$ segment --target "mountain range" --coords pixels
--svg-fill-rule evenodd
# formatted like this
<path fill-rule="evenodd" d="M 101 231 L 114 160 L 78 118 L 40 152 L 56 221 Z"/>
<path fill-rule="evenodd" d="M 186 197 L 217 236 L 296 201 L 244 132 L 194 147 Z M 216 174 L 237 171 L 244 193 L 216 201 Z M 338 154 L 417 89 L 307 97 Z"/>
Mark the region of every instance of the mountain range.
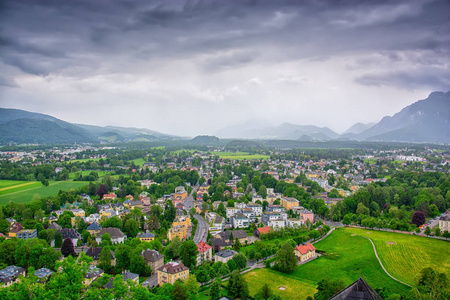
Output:
<path fill-rule="evenodd" d="M 385 117 L 379 122 L 375 124 L 356 123 L 341 135 L 326 127 L 319 127 L 312 125 L 298 125 L 287 123 L 274 126 L 262 121 L 248 121 L 243 124 L 229 126 L 215 133 L 220 138 L 263 140 L 325 141 L 344 140 L 394 142 L 403 142 L 450 143 L 450 92 L 432 92 L 427 99 L 420 100 L 406 107 L 394 115 Z M 146 142 L 180 140 L 186 140 L 181 137 L 170 135 L 147 129 L 106 126 L 107 127 L 69 123 L 47 115 L 15 109 L 0 108 L 0 144 L 60 144 L 113 142 Z M 203 144 L 210 140 L 203 136 L 191 141 Z M 214 142 L 218 142 L 218 138 L 214 138 Z"/>
<path fill-rule="evenodd" d="M 113 142 L 130 142 L 141 141 L 145 142 L 154 141 L 180 139 L 180 137 L 169 135 L 146 129 L 117 127 L 109 126 L 104 127 L 69 123 L 48 115 L 36 113 L 15 109 L 0 108 L 0 144 L 7 144 L 11 143 L 18 144 L 63 144 L 84 143 Z"/>

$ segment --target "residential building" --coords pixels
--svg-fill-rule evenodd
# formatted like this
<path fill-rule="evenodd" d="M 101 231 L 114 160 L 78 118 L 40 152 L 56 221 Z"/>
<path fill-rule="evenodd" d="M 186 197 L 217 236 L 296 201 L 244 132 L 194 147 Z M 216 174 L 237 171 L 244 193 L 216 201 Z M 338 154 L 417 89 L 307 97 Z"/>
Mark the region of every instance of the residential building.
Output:
<path fill-rule="evenodd" d="M 99 257 L 101 252 L 103 248 L 101 247 L 91 247 L 87 249 L 86 254 L 86 255 L 92 257 L 93 259 L 92 265 L 97 265 L 99 262 Z M 111 265 L 114 266 L 115 266 L 116 262 L 115 256 L 113 251 L 111 249 Z"/>
<path fill-rule="evenodd" d="M 188 197 L 187 192 L 183 186 L 179 186 L 175 189 L 175 193 L 174 198 L 177 198 L 180 197 L 182 201 L 183 200 Z"/>
<path fill-rule="evenodd" d="M 210 223 L 209 230 L 210 232 L 217 231 L 223 231 L 225 224 L 225 219 L 222 217 L 218 216 Z"/>
<path fill-rule="evenodd" d="M 197 266 L 201 264 L 205 261 L 208 262 L 212 260 L 212 247 L 202 241 L 200 241 L 197 245 L 198 249 L 197 260 Z"/>
<path fill-rule="evenodd" d="M 180 226 L 189 227 L 191 226 L 191 221 L 189 216 L 187 215 L 177 215 L 172 224 L 172 227 Z"/>
<path fill-rule="evenodd" d="M 255 216 L 261 216 L 263 212 L 263 209 L 261 205 L 256 203 L 254 204 L 248 204 L 247 207 L 248 208 L 252 210 L 254 212 Z"/>
<path fill-rule="evenodd" d="M 128 279 L 138 284 L 139 282 L 139 274 L 136 274 L 131 272 L 127 270 L 122 273 L 123 279 L 125 281 L 129 280 Z"/>
<path fill-rule="evenodd" d="M 439 223 L 439 229 L 440 229 L 442 233 L 446 231 L 449 231 L 450 233 L 450 214 L 446 214 L 448 215 L 441 216 L 438 223 Z"/>
<path fill-rule="evenodd" d="M 314 213 L 311 211 L 304 209 L 305 210 L 300 210 L 300 219 L 301 219 L 303 223 L 306 223 L 308 219 L 310 223 L 314 223 Z"/>
<path fill-rule="evenodd" d="M 169 262 L 161 267 L 157 270 L 158 280 L 158 285 L 161 286 L 166 283 L 169 283 L 173 285 L 176 280 L 178 279 L 183 280 L 187 280 L 189 276 L 189 268 L 188 268 L 181 263 L 171 262 Z"/>
<path fill-rule="evenodd" d="M 240 243 L 244 245 L 247 240 L 248 242 L 248 236 L 245 230 L 236 230 L 230 231 L 232 230 L 229 230 L 218 233 L 215 237 L 217 238 L 221 238 L 223 239 L 225 243 L 231 242 L 234 243 L 235 239 L 238 238 L 240 242 Z"/>
<path fill-rule="evenodd" d="M 285 214 L 286 210 L 284 207 L 283 207 L 279 205 L 269 205 L 268 207 L 267 205 L 266 212 L 275 212 L 279 213 L 284 212 Z"/>
<path fill-rule="evenodd" d="M 292 218 L 288 218 L 286 221 L 286 225 L 287 227 L 296 228 L 300 228 L 302 225 L 302 221 L 299 219 Z"/>
<path fill-rule="evenodd" d="M 269 223 L 269 221 L 281 219 L 283 220 L 287 220 L 287 214 L 285 213 L 271 212 L 267 212 L 267 211 L 262 215 L 261 219 L 262 223 L 266 226 L 270 226 Z"/>
<path fill-rule="evenodd" d="M 0 270 L 0 283 L 3 283 L 7 287 L 14 283 L 15 281 L 19 279 L 19 276 L 25 276 L 25 269 L 21 267 L 14 266 L 12 265 Z"/>
<path fill-rule="evenodd" d="M 216 253 L 214 256 L 214 260 L 215 262 L 219 262 L 226 263 L 233 258 L 233 256 L 237 254 L 237 252 L 233 250 L 229 249 L 227 249 Z"/>
<path fill-rule="evenodd" d="M 239 213 L 231 217 L 231 223 L 234 229 L 235 228 L 245 228 L 249 226 L 250 225 L 250 221 L 248 217 L 241 213 Z"/>
<path fill-rule="evenodd" d="M 152 270 L 152 274 L 156 273 L 158 269 L 164 265 L 164 256 L 157 251 L 155 250 L 142 250 L 141 254 L 146 262 L 146 263 Z"/>
<path fill-rule="evenodd" d="M 114 193 L 110 193 L 112 194 L 104 194 L 102 199 L 109 200 L 115 200 L 117 197 L 118 196 Z"/>
<path fill-rule="evenodd" d="M 17 222 L 13 222 L 10 226 L 9 235 L 9 237 L 16 237 L 16 234 L 22 230 L 23 228 L 21 224 Z"/>
<path fill-rule="evenodd" d="M 113 243 L 123 243 L 125 238 L 124 234 L 120 229 L 116 228 L 112 227 L 114 228 L 108 227 L 110 228 L 103 228 L 97 233 L 96 238 L 97 243 L 100 244 L 102 235 L 106 233 L 107 233 L 110 235 L 112 244 Z"/>
<path fill-rule="evenodd" d="M 66 238 L 70 238 L 72 241 L 74 246 L 76 246 L 78 241 L 78 240 L 82 238 L 80 233 L 76 232 L 78 231 L 74 229 L 63 228 L 59 230 L 56 232 L 60 232 L 62 235 L 62 239 L 65 240 Z"/>
<path fill-rule="evenodd" d="M 178 238 L 183 241 L 184 240 L 187 238 L 187 228 L 183 226 L 178 226 L 176 227 L 171 227 L 168 232 L 168 238 L 171 242 L 176 236 L 180 237 Z"/>
<path fill-rule="evenodd" d="M 294 251 L 295 255 L 299 261 L 303 262 L 309 259 L 317 257 L 316 256 L 316 250 L 314 246 L 310 243 L 306 243 L 308 244 L 303 244 L 294 248 Z"/>
<path fill-rule="evenodd" d="M 84 283 L 85 285 L 89 285 L 95 280 L 99 277 L 101 277 L 104 272 L 103 270 L 95 266 L 95 265 L 92 264 L 88 266 L 88 269 L 85 278 Z"/>
<path fill-rule="evenodd" d="M 38 282 L 42 283 L 47 282 L 52 273 L 54 273 L 53 271 L 44 267 L 43 268 L 37 269 L 34 274 L 35 277 L 36 275 L 39 279 Z"/>
<path fill-rule="evenodd" d="M 276 219 L 270 220 L 268 222 L 268 226 L 272 227 L 274 230 L 278 230 L 286 227 L 286 221 L 282 219 L 278 218 L 280 219 Z"/>
<path fill-rule="evenodd" d="M 138 237 L 140 240 L 141 241 L 150 242 L 148 241 L 153 241 L 155 238 L 155 234 L 151 233 L 142 233 L 138 235 Z"/>
<path fill-rule="evenodd" d="M 85 217 L 85 221 L 88 223 L 98 222 L 100 220 L 101 216 L 98 214 L 92 214 L 87 217 Z"/>
<path fill-rule="evenodd" d="M 256 228 L 254 232 L 254 236 L 259 237 L 264 234 L 266 234 L 274 230 L 269 226 L 264 227 Z"/>
<path fill-rule="evenodd" d="M 298 207 L 299 205 L 299 201 L 297 199 L 289 197 L 283 197 L 280 202 L 283 207 L 287 210 L 293 209 L 294 207 Z"/>
<path fill-rule="evenodd" d="M 37 230 L 35 229 L 22 229 L 21 231 L 17 232 L 16 237 L 16 238 L 23 239 L 27 240 L 33 238 L 37 238 Z"/>
<path fill-rule="evenodd" d="M 241 211 L 241 213 L 247 217 L 251 223 L 256 222 L 256 214 L 249 208 L 243 208 Z"/>
<path fill-rule="evenodd" d="M 89 225 L 86 229 L 91 235 L 96 235 L 102 228 L 102 226 L 96 221 L 93 222 L 93 223 Z"/>
<path fill-rule="evenodd" d="M 226 207 L 226 217 L 229 218 L 230 218 L 241 211 L 240 210 L 239 208 L 231 207 Z"/>
<path fill-rule="evenodd" d="M 214 212 L 208 212 L 205 214 L 205 218 L 208 223 L 210 223 L 219 216 Z"/>

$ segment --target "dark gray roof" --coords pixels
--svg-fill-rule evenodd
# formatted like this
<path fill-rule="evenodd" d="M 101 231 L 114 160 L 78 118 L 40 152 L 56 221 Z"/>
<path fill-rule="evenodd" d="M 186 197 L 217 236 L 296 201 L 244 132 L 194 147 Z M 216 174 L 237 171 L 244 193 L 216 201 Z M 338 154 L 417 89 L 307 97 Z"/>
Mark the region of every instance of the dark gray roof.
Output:
<path fill-rule="evenodd" d="M 225 258 L 232 256 L 233 256 L 238 253 L 237 252 L 233 250 L 228 249 L 224 250 L 215 254 L 215 255 Z"/>
<path fill-rule="evenodd" d="M 95 260 L 98 260 L 99 258 L 99 256 L 103 248 L 101 247 L 90 247 L 92 248 L 88 248 L 87 252 L 86 250 L 86 255 L 91 257 Z M 111 259 L 115 259 L 114 253 L 115 252 L 111 251 Z"/>
<path fill-rule="evenodd" d="M 127 279 L 131 279 L 132 280 L 136 278 L 139 278 L 139 275 L 128 271 L 126 271 L 122 274 L 123 276 L 123 280 L 126 281 Z"/>
<path fill-rule="evenodd" d="M 155 250 L 144 250 L 146 251 L 142 251 L 141 254 L 147 262 L 148 261 L 155 262 L 165 257 L 157 251 Z"/>
<path fill-rule="evenodd" d="M 81 237 L 80 233 L 79 233 L 74 229 L 72 229 L 64 228 L 57 231 L 61 232 L 63 239 L 69 238 L 72 239 L 80 239 Z"/>
<path fill-rule="evenodd" d="M 244 238 L 248 238 L 248 237 L 247 233 L 243 230 L 235 230 L 233 231 L 230 230 L 226 231 L 219 233 L 220 236 L 225 239 L 229 239 L 232 232 L 233 238 L 233 239 L 237 238 L 240 239 Z"/>
<path fill-rule="evenodd" d="M 366 299 L 371 300 L 371 299 L 378 300 L 383 300 L 383 298 L 378 295 L 373 289 L 374 288 L 370 287 L 366 281 L 360 277 L 359 279 L 338 293 L 329 299 L 332 300 L 362 300 Z"/>
<path fill-rule="evenodd" d="M 53 271 L 44 267 L 42 268 L 41 268 L 35 271 L 34 275 L 40 278 L 47 277 L 53 273 Z"/>
<path fill-rule="evenodd" d="M 102 229 L 101 225 L 97 222 L 96 221 L 94 222 L 86 228 L 88 229 L 86 230 L 98 230 Z"/>

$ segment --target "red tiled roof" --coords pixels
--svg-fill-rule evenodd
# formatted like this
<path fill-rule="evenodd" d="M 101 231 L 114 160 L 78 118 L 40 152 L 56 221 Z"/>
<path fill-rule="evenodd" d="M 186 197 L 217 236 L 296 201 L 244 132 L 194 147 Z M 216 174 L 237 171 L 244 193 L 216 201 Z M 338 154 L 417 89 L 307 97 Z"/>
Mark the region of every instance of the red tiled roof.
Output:
<path fill-rule="evenodd" d="M 210 249 L 211 248 L 213 248 L 204 242 L 202 241 L 200 241 L 197 245 L 199 253 L 203 253 Z"/>
<path fill-rule="evenodd" d="M 315 248 L 311 243 L 307 243 L 306 245 L 301 245 L 296 247 L 295 250 L 299 251 L 302 255 L 304 255 L 311 251 L 317 250 Z"/>
<path fill-rule="evenodd" d="M 271 230 L 272 232 L 272 228 L 270 226 L 266 226 L 266 227 L 257 228 L 257 230 L 258 230 L 260 234 L 265 234 L 270 232 Z"/>

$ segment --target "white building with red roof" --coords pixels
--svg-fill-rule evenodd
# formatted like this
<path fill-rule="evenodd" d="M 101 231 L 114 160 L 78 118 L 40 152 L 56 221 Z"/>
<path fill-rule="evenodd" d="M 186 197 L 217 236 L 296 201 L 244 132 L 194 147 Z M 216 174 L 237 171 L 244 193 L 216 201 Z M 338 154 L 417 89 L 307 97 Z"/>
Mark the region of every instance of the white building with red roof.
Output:
<path fill-rule="evenodd" d="M 304 262 L 305 261 L 316 257 L 316 250 L 314 246 L 310 243 L 306 243 L 308 244 L 303 244 L 294 248 L 294 252 L 296 257 L 297 257 L 298 261 Z"/>
<path fill-rule="evenodd" d="M 200 241 L 197 245 L 198 249 L 197 260 L 197 266 L 201 264 L 202 262 L 207 261 L 211 261 L 212 259 L 212 247 L 202 241 Z"/>

